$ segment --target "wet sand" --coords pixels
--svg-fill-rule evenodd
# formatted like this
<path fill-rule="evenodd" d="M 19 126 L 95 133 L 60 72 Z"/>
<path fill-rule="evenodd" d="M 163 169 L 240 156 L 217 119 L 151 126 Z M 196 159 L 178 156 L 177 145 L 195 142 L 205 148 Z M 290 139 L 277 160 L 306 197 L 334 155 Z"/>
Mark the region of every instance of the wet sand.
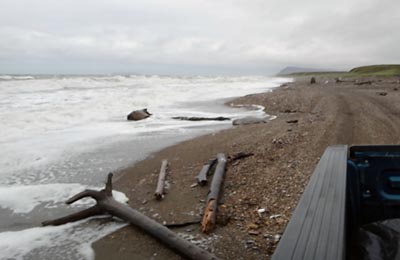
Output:
<path fill-rule="evenodd" d="M 317 78 L 317 84 L 309 85 L 309 78 L 298 78 L 295 82 L 279 88 L 270 93 L 249 95 L 231 102 L 235 104 L 255 104 L 265 106 L 266 113 L 278 116 L 275 120 L 262 124 L 238 126 L 171 146 L 124 170 L 116 176 L 114 189 L 124 192 L 130 199 L 129 205 L 162 223 L 181 223 L 201 219 L 209 186 L 192 186 L 203 164 L 220 152 L 232 156 L 240 152 L 253 153 L 254 155 L 240 160 L 228 162 L 224 183 L 218 225 L 211 235 L 201 235 L 199 223 L 174 230 L 186 238 L 210 250 L 222 259 L 270 259 L 279 239 L 320 157 L 327 146 L 337 144 L 400 144 L 400 85 L 397 78 L 374 78 L 371 85 L 356 85 L 350 82 L 336 83 L 332 78 Z M 166 248 L 154 239 L 132 226 L 128 226 L 94 243 L 96 259 L 182 259 L 178 255 Z M 163 201 L 155 201 L 154 194 L 162 158 L 170 161 L 167 193 Z M 265 213 L 259 214 L 257 209 L 265 209 Z"/>

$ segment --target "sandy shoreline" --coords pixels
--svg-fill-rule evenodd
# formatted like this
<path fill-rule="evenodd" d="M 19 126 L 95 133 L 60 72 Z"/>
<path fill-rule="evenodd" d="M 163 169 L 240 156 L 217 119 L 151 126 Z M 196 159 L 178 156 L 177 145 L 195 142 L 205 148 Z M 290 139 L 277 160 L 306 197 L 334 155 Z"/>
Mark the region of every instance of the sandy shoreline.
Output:
<path fill-rule="evenodd" d="M 278 115 L 277 119 L 265 124 L 240 126 L 190 140 L 167 148 L 123 171 L 116 180 L 114 188 L 123 192 L 130 198 L 130 205 L 160 222 L 178 223 L 200 219 L 203 209 L 208 187 L 191 187 L 203 164 L 218 153 L 223 152 L 231 156 L 240 152 L 254 153 L 253 156 L 228 164 L 222 199 L 223 209 L 220 213 L 221 221 L 214 232 L 209 236 L 200 234 L 198 224 L 174 230 L 179 233 L 213 252 L 222 259 L 269 259 L 277 244 L 276 239 L 283 231 L 320 156 L 327 146 L 335 144 L 398 144 L 400 140 L 400 120 L 399 85 L 395 79 L 377 79 L 370 85 L 357 86 L 352 83 L 337 83 L 332 79 L 317 79 L 319 84 L 309 85 L 308 80 L 299 78 L 295 83 L 276 89 L 271 93 L 249 95 L 232 101 L 236 104 L 255 104 L 264 106 L 267 114 Z M 93 244 L 97 259 L 181 259 L 177 255 L 134 227 L 128 226 Z M 157 180 L 160 163 L 165 158 L 170 161 L 171 173 L 168 179 L 169 185 L 168 193 L 163 201 L 155 201 L 153 194 Z M 267 210 L 261 216 L 256 211 L 261 208 Z"/>

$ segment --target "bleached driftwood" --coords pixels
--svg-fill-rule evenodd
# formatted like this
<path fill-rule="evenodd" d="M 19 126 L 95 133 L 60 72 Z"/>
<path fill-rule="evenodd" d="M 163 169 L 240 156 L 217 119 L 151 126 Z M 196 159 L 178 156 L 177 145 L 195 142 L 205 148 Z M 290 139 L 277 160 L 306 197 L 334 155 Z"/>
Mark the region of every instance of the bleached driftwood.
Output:
<path fill-rule="evenodd" d="M 164 226 L 125 204 L 119 202 L 114 199 L 112 195 L 112 174 L 110 173 L 104 190 L 99 191 L 93 190 L 86 190 L 78 194 L 67 200 L 66 204 L 71 204 L 85 197 L 90 197 L 96 200 L 96 205 L 90 208 L 74 214 L 61 218 L 43 222 L 43 226 L 54 225 L 60 225 L 93 216 L 104 214 L 109 214 L 124 220 L 141 229 L 148 234 L 156 238 L 170 248 L 186 258 L 195 260 L 199 259 L 206 260 L 218 258 L 209 252 L 191 243 L 180 237 L 175 233 Z"/>
<path fill-rule="evenodd" d="M 210 187 L 207 199 L 205 211 L 202 221 L 202 232 L 206 233 L 210 233 L 214 229 L 216 222 L 218 204 L 220 197 L 220 192 L 224 177 L 225 173 L 226 164 L 227 160 L 224 154 L 221 153 L 217 155 L 217 163 L 212 181 Z"/>
<path fill-rule="evenodd" d="M 208 163 L 203 166 L 200 172 L 197 176 L 196 178 L 198 183 L 201 186 L 205 186 L 203 185 L 207 184 L 207 178 L 210 173 L 210 172 L 217 161 L 216 157 L 215 159 L 210 160 Z"/>
<path fill-rule="evenodd" d="M 162 162 L 157 185 L 155 192 L 155 195 L 156 199 L 160 200 L 164 197 L 164 193 L 165 181 L 168 169 L 168 162 L 167 160 L 163 160 Z"/>

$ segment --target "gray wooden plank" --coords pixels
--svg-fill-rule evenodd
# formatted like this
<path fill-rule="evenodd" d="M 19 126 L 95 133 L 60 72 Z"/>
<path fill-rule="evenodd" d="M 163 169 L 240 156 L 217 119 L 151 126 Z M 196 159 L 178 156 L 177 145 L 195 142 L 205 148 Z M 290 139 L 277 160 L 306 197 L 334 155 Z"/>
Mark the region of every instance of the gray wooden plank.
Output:
<path fill-rule="evenodd" d="M 319 167 L 317 172 L 315 172 L 316 176 L 318 179 L 316 189 L 315 189 L 311 198 L 311 203 L 309 203 L 308 207 L 302 207 L 307 213 L 302 225 L 302 229 L 296 246 L 293 252 L 292 259 L 309 259 L 311 252 L 310 254 L 309 249 L 315 250 L 307 245 L 318 242 L 313 240 L 314 235 L 318 236 L 319 223 L 322 219 L 321 215 L 324 206 L 319 207 L 318 205 L 324 205 L 323 202 L 325 200 L 326 192 L 325 186 L 328 171 L 326 169 L 332 160 L 333 153 L 327 153 L 326 157 L 322 159 L 321 167 Z"/>
<path fill-rule="evenodd" d="M 328 161 L 327 161 L 321 192 L 315 204 L 316 206 L 316 211 L 313 217 L 312 221 L 312 225 L 311 229 L 309 233 L 310 238 L 307 241 L 307 245 L 316 245 L 316 248 L 310 246 L 306 246 L 305 255 L 302 259 L 315 259 L 315 255 L 318 249 L 323 250 L 324 246 L 328 239 L 328 236 L 323 236 L 322 233 L 329 233 L 329 224 L 331 220 L 332 213 L 329 209 L 331 196 L 334 192 L 334 188 L 332 186 L 332 179 L 333 174 L 327 174 L 334 170 L 335 153 L 331 153 Z"/>
<path fill-rule="evenodd" d="M 292 219 L 288 224 L 286 229 L 291 231 L 283 234 L 281 241 L 278 246 L 272 259 L 293 259 L 293 255 L 295 251 L 297 245 L 300 241 L 297 234 L 301 234 L 303 231 L 304 223 L 309 212 L 305 209 L 309 208 L 312 202 L 312 198 L 316 196 L 313 194 L 318 192 L 317 188 L 322 186 L 317 182 L 322 180 L 317 174 L 315 175 L 313 174 L 306 189 L 303 194 L 295 211 L 293 215 Z M 322 165 L 318 164 L 316 170 L 318 172 Z M 293 217 L 296 216 L 294 219 Z"/>
<path fill-rule="evenodd" d="M 328 147 L 321 158 L 301 198 L 273 256 L 273 260 L 288 259 L 343 259 L 344 255 L 345 217 L 346 170 L 347 156 L 347 146 L 342 145 Z"/>
<path fill-rule="evenodd" d="M 330 237 L 330 241 L 328 242 L 327 255 L 332 256 L 330 259 L 341 259 L 345 259 L 345 249 L 346 240 L 345 242 L 346 234 L 346 225 L 345 221 L 346 217 L 346 201 L 347 179 L 347 147 L 345 147 L 346 152 L 343 151 L 339 160 L 345 162 L 337 165 L 337 169 L 338 171 L 336 176 L 338 179 L 336 183 L 336 189 L 335 196 L 334 200 L 338 202 L 337 207 L 332 209 L 332 213 L 334 216 L 334 220 L 338 220 L 330 225 L 333 229 L 340 227 L 340 232 L 336 232 Z M 334 256 L 335 253 L 338 256 L 335 258 Z"/>

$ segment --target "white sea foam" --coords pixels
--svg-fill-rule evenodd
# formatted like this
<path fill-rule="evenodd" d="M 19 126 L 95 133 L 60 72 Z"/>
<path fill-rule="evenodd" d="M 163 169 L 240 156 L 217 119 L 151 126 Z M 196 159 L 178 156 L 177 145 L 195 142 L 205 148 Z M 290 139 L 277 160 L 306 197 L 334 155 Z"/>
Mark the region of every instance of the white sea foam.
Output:
<path fill-rule="evenodd" d="M 196 122 L 173 120 L 172 116 L 229 117 L 233 119 L 244 116 L 264 116 L 263 107 L 257 106 L 250 110 L 226 107 L 222 104 L 229 98 L 267 91 L 289 80 L 285 79 L 262 77 L 173 77 L 151 76 L 77 76 L 59 77 L 2 75 L 0 79 L 0 123 L 1 127 L 0 144 L 0 208 L 7 209 L 2 217 L 7 220 L 0 227 L 7 231 L 0 233 L 0 259 L 56 259 L 93 259 L 90 243 L 118 228 L 123 224 L 90 225 L 87 221 L 58 227 L 32 228 L 16 231 L 15 230 L 36 225 L 29 222 L 30 216 L 46 220 L 46 212 L 64 213 L 69 209 L 60 207 L 66 199 L 87 188 L 98 188 L 107 173 L 163 146 L 172 144 L 177 136 L 193 136 L 193 133 L 202 133 L 200 129 L 209 130 L 216 126 L 227 127 L 231 122 Z M 133 110 L 147 108 L 154 116 L 142 121 L 134 122 L 126 122 L 126 115 Z M 113 192 L 115 198 L 122 201 L 128 200 L 123 193 Z M 92 200 L 86 200 L 74 205 L 88 207 Z M 16 217 L 22 219 L 20 224 L 12 220 Z M 16 224 L 8 229 L 4 227 L 9 223 Z"/>
<path fill-rule="evenodd" d="M 18 231 L 0 232 L 0 259 L 54 259 L 55 255 L 60 259 L 83 259 L 90 260 L 94 258 L 94 253 L 90 245 L 95 241 L 127 224 L 118 221 L 109 222 L 101 224 L 97 223 L 89 224 L 87 219 L 76 223 L 72 223 L 54 227 L 40 227 L 30 228 Z M 51 208 L 64 201 L 68 198 L 88 187 L 78 184 L 51 184 L 47 185 L 37 185 L 17 187 L 0 187 L 0 207 L 11 209 L 15 213 L 28 213 L 34 209 L 38 205 L 45 203 L 46 207 Z M 125 194 L 114 190 L 113 195 L 114 199 L 122 203 L 126 203 L 128 199 Z M 85 199 L 72 204 L 72 206 L 81 205 L 89 205 L 93 204 L 93 200 Z"/>
<path fill-rule="evenodd" d="M 64 203 L 67 199 L 80 192 L 86 189 L 100 189 L 98 188 L 89 187 L 79 184 L 69 184 L 56 183 L 52 184 L 31 185 L 17 186 L 0 186 L 0 207 L 9 209 L 15 213 L 30 213 L 37 205 L 45 204 L 45 208 L 54 208 L 57 204 Z M 121 202 L 127 202 L 128 198 L 122 193 L 117 191 L 113 191 L 113 195 L 115 199 Z M 94 204 L 92 200 L 87 199 L 85 200 L 81 200 L 71 205 L 87 205 Z"/>
<path fill-rule="evenodd" d="M 122 227 L 127 224 L 120 222 L 110 222 L 103 224 L 94 223 L 93 225 L 88 225 L 87 220 L 75 223 L 71 223 L 59 226 L 38 227 L 17 231 L 4 232 L 0 233 L 0 259 L 44 259 L 78 259 L 82 259 L 89 260 L 94 259 L 94 253 L 91 244 L 102 237 Z"/>
<path fill-rule="evenodd" d="M 31 76 L 24 76 L 8 75 L 0 75 L 0 80 L 28 80 L 35 79 L 35 77 Z"/>
<path fill-rule="evenodd" d="M 60 77 L 40 78 L 29 80 L 6 80 L 0 82 L 0 123 L 2 127 L 0 141 L 2 148 L 0 152 L 0 168 L 6 173 L 12 170 L 21 170 L 53 161 L 78 144 L 87 143 L 92 140 L 124 134 L 131 135 L 175 129 L 181 129 L 192 125 L 211 124 L 207 122 L 187 122 L 172 120 L 171 116 L 216 116 L 239 117 L 243 111 L 229 111 L 216 106 L 221 103 L 213 100 L 225 99 L 257 92 L 262 92 L 277 86 L 286 79 L 259 77 L 194 77 L 190 78 L 147 76 L 112 76 L 110 77 Z M 138 122 L 126 122 L 126 116 L 131 110 L 145 108 L 155 115 L 151 118 Z M 97 143 L 92 141 L 93 146 Z M 209 109 L 214 105 L 214 109 Z"/>

